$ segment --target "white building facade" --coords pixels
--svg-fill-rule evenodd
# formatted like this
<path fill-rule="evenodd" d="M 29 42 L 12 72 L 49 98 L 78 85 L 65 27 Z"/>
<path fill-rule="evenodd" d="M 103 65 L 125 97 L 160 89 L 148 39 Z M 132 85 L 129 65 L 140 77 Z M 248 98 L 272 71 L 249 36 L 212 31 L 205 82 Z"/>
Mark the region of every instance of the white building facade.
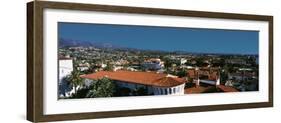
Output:
<path fill-rule="evenodd" d="M 131 90 L 136 90 L 138 88 L 143 88 L 147 89 L 148 96 L 149 95 L 184 95 L 184 93 L 185 83 L 182 83 L 182 84 L 170 87 L 165 87 L 155 86 L 139 84 L 134 83 L 130 83 L 122 81 L 116 81 L 112 80 L 117 84 L 118 87 L 122 87 L 129 88 Z M 84 82 L 85 85 L 87 86 L 91 85 L 91 83 L 95 82 L 95 80 L 89 79 L 85 79 Z"/>
<path fill-rule="evenodd" d="M 69 85 L 65 79 L 68 75 L 70 75 L 73 70 L 73 60 L 70 58 L 62 58 L 64 59 L 59 59 L 59 77 L 58 79 L 59 83 L 58 81 L 59 87 L 59 97 L 61 98 L 65 97 L 69 97 L 73 92 L 73 88 L 69 86 Z"/>
<path fill-rule="evenodd" d="M 145 69 L 154 70 L 158 70 L 162 68 L 164 68 L 164 62 L 159 59 L 152 59 L 148 60 L 141 64 L 143 68 L 144 67 Z"/>
<path fill-rule="evenodd" d="M 171 87 L 165 87 L 167 88 L 161 87 L 153 87 L 153 91 L 154 95 L 184 95 L 184 91 L 185 83 L 183 83 L 183 84 Z"/>

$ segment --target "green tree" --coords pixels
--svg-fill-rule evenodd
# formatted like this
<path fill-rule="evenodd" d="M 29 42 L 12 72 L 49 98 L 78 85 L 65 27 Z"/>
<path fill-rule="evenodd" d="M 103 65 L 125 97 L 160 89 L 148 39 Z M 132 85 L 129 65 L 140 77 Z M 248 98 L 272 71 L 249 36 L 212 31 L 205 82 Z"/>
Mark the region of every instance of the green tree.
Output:
<path fill-rule="evenodd" d="M 77 92 L 76 93 L 71 95 L 69 98 L 70 99 L 75 99 L 82 98 L 86 98 L 87 94 L 88 94 L 89 90 L 88 88 L 84 88 L 77 90 Z"/>
<path fill-rule="evenodd" d="M 98 80 L 94 82 L 93 82 L 90 88 L 90 90 L 87 95 L 86 97 L 90 98 L 101 97 L 112 97 L 114 93 L 115 89 L 115 84 L 112 82 L 113 81 L 107 78 L 103 78 Z"/>
<path fill-rule="evenodd" d="M 170 68 L 172 65 L 173 64 L 172 60 L 171 60 L 167 58 L 168 59 L 164 59 L 165 66 L 166 68 Z"/>
<path fill-rule="evenodd" d="M 113 71 L 113 65 L 111 64 L 107 64 L 107 66 L 103 69 L 106 71 Z"/>
<path fill-rule="evenodd" d="M 220 79 L 221 83 L 222 84 L 224 85 L 228 79 L 228 73 L 224 72 L 222 72 L 220 73 L 220 77 L 221 81 Z"/>
<path fill-rule="evenodd" d="M 73 88 L 74 86 L 74 93 L 78 92 L 77 91 L 77 87 L 83 84 L 83 80 L 80 76 L 80 71 L 79 71 L 75 69 L 74 69 L 69 76 L 66 77 L 66 79 L 72 86 Z"/>
<path fill-rule="evenodd" d="M 187 76 L 187 71 L 185 70 L 181 70 L 179 71 L 175 74 L 179 77 L 183 77 Z"/>
<path fill-rule="evenodd" d="M 196 66 L 200 67 L 204 66 L 204 58 L 200 58 L 202 57 L 196 59 Z"/>

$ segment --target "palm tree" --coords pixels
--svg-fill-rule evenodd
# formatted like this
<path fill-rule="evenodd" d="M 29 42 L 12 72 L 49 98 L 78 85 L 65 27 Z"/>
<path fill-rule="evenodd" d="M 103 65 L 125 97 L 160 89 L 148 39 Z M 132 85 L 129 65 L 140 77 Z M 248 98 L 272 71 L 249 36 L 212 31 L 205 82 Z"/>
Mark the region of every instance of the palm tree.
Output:
<path fill-rule="evenodd" d="M 80 71 L 79 71 L 75 69 L 74 69 L 69 76 L 66 77 L 68 78 L 66 78 L 68 82 L 72 85 L 73 88 L 74 86 L 74 92 L 76 95 L 77 91 L 77 87 L 81 85 L 82 85 L 83 81 L 83 80 L 80 76 Z"/>

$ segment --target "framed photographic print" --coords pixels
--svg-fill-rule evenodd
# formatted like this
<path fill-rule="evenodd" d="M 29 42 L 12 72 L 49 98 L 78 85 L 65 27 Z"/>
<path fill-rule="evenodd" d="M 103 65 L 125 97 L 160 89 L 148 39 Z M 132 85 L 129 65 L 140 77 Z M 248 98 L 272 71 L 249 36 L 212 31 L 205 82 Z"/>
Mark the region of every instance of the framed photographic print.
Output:
<path fill-rule="evenodd" d="M 27 120 L 38 122 L 100 118 L 130 116 L 162 114 L 222 110 L 267 107 L 273 107 L 273 17 L 265 15 L 255 15 L 194 11 L 148 8 L 73 3 L 34 1 L 27 4 L 27 112 Z"/>

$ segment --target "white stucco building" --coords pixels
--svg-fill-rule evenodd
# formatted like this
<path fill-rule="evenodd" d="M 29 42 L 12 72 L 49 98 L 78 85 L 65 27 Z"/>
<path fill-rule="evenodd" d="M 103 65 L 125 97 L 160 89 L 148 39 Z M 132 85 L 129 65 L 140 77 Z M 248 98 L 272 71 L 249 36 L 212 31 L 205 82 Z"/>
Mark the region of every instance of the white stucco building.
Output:
<path fill-rule="evenodd" d="M 148 60 L 147 60 L 143 63 L 141 64 L 143 68 L 150 70 L 158 70 L 162 68 L 164 68 L 164 62 L 159 59 L 150 59 Z"/>
<path fill-rule="evenodd" d="M 59 79 L 61 79 L 67 76 L 68 75 L 70 75 L 73 70 L 73 60 L 70 58 L 60 58 L 59 61 Z"/>
<path fill-rule="evenodd" d="M 181 66 L 182 65 L 186 63 L 187 61 L 187 59 L 181 58 L 180 61 Z"/>
<path fill-rule="evenodd" d="M 70 75 L 73 70 L 73 60 L 70 58 L 59 58 L 59 84 L 58 82 L 59 86 L 59 97 L 67 97 L 71 95 L 69 94 L 73 93 L 72 90 L 73 92 L 72 86 L 71 88 L 65 79 L 68 75 Z"/>
<path fill-rule="evenodd" d="M 117 71 L 100 71 L 96 73 L 84 75 L 80 76 L 85 79 L 85 83 L 89 84 L 93 82 L 98 79 L 104 78 L 104 77 L 108 78 L 112 80 L 120 87 L 127 88 L 131 90 L 135 90 L 139 88 L 144 88 L 147 90 L 147 94 L 150 95 L 183 95 L 184 93 L 184 89 L 186 80 L 183 78 L 179 78 L 176 76 L 171 76 L 167 74 L 152 72 L 146 72 L 126 71 L 121 70 Z"/>

